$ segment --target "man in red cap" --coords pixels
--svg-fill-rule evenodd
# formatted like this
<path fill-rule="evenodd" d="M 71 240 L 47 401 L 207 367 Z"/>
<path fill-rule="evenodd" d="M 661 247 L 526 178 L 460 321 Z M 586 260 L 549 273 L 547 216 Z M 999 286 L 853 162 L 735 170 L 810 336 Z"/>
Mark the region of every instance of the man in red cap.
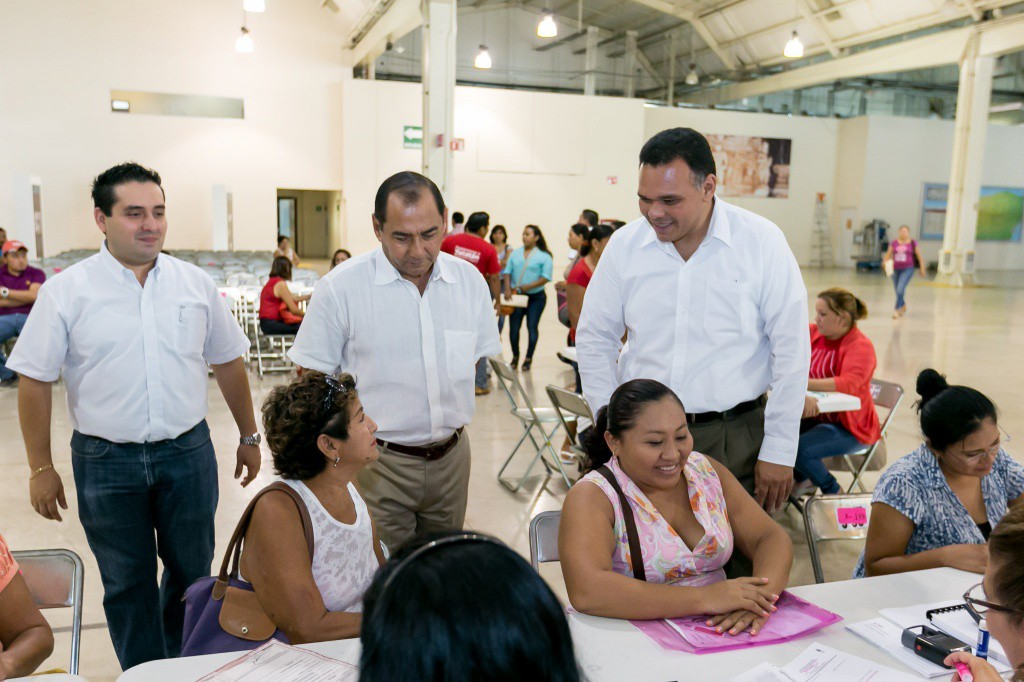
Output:
<path fill-rule="evenodd" d="M 22 242 L 15 240 L 4 241 L 2 248 L 3 259 L 0 263 L 0 345 L 20 334 L 37 295 L 38 290 L 46 278 L 43 271 L 28 265 L 27 248 Z M 19 376 L 5 367 L 6 359 L 0 347 L 0 386 L 15 386 Z"/>

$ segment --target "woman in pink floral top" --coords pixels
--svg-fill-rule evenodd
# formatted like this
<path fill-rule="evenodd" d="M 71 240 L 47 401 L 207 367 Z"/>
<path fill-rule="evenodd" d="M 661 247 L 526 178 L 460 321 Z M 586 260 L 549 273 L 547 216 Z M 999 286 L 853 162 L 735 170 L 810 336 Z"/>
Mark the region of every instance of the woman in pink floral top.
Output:
<path fill-rule="evenodd" d="M 20 574 L 18 564 L 0 535 L 0 680 L 30 675 L 52 652 L 54 643 L 52 630 L 37 608 L 23 578 Z"/>
<path fill-rule="evenodd" d="M 792 561 L 792 544 L 784 530 L 775 524 L 723 465 L 692 450 L 684 409 L 677 396 L 666 386 L 654 380 L 633 380 L 616 389 L 607 408 L 601 409 L 588 444 L 591 469 L 568 493 L 562 511 L 558 550 L 571 604 L 580 612 L 613 618 L 650 619 L 709 614 L 709 624 L 733 635 L 749 629 L 753 635 L 763 627 L 787 582 Z M 605 465 L 625 496 L 637 526 L 645 580 L 634 579 L 624 513 L 618 493 L 598 469 Z M 755 577 L 727 580 L 723 568 L 735 548 L 752 559 Z"/>

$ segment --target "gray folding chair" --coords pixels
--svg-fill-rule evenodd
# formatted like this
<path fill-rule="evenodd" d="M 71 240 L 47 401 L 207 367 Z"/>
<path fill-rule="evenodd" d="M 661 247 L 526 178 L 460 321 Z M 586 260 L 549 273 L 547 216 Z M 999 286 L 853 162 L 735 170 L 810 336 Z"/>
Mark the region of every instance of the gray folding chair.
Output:
<path fill-rule="evenodd" d="M 523 430 L 521 437 L 498 472 L 497 477 L 500 483 L 513 492 L 517 492 L 528 478 L 535 465 L 540 461 L 545 468 L 546 477 L 550 477 L 553 471 L 558 471 L 568 487 L 572 485 L 553 446 L 552 439 L 557 431 L 561 428 L 564 417 L 554 408 L 534 407 L 518 376 L 508 363 L 498 358 L 488 359 L 500 385 L 511 403 L 511 414 L 519 420 Z M 515 482 L 504 477 L 505 471 L 528 437 L 535 449 L 534 457 L 520 478 Z M 535 430 L 539 432 L 541 443 L 534 434 Z M 549 454 L 551 462 L 549 462 L 545 454 Z M 551 425 L 550 431 L 545 427 Z"/>
<path fill-rule="evenodd" d="M 82 608 L 84 577 L 84 564 L 75 552 L 65 549 L 51 549 L 49 550 L 25 550 L 12 552 L 36 604 L 40 609 L 61 608 L 68 607 L 72 609 L 70 674 L 77 674 L 79 667 L 80 641 L 82 625 Z"/>
<path fill-rule="evenodd" d="M 532 567 L 537 570 L 540 563 L 559 561 L 558 538 L 561 511 L 546 511 L 538 514 L 531 520 L 529 531 L 530 555 Z"/>
<path fill-rule="evenodd" d="M 578 459 L 583 463 L 586 453 L 579 440 L 578 429 L 571 428 L 569 424 L 574 422 L 578 424 L 581 419 L 589 420 L 592 424 L 595 420 L 589 405 L 583 396 L 554 385 L 547 385 L 546 391 L 560 419 L 571 444 L 571 448 L 576 454 Z M 566 414 L 571 415 L 566 419 Z"/>
<path fill-rule="evenodd" d="M 853 475 L 853 479 L 846 492 L 851 494 L 856 486 L 861 492 L 868 492 L 861 480 L 862 475 L 868 468 L 883 442 L 888 426 L 892 423 L 893 416 L 901 403 L 904 395 L 904 390 L 901 385 L 873 378 L 871 382 L 871 392 L 874 405 L 887 411 L 881 425 L 880 437 L 875 443 L 856 452 L 841 456 L 846 469 Z M 862 461 L 858 464 L 855 458 L 863 457 Z"/>
<path fill-rule="evenodd" d="M 818 545 L 821 542 L 861 540 L 866 540 L 871 509 L 871 494 L 816 495 L 808 498 L 803 502 L 803 513 L 805 529 L 812 566 L 817 584 L 825 582 Z"/>

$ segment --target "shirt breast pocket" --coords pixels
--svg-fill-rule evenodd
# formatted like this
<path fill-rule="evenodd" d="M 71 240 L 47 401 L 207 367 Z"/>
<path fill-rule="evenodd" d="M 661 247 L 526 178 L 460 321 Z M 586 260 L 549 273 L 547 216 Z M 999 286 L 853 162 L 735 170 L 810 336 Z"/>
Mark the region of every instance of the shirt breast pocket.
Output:
<path fill-rule="evenodd" d="M 754 310 L 750 285 L 733 279 L 708 280 L 705 301 L 704 327 L 708 335 L 714 340 L 727 340 L 750 333 L 753 323 L 752 319 Z"/>
<path fill-rule="evenodd" d="M 173 322 L 175 332 L 174 336 L 175 348 L 182 354 L 201 357 L 204 351 L 208 328 L 207 314 L 205 308 L 190 306 L 180 306 L 173 311 L 176 316 Z"/>
<path fill-rule="evenodd" d="M 460 381 L 473 379 L 475 370 L 474 359 L 477 337 L 477 333 L 470 331 L 450 331 L 445 331 L 446 360 L 449 377 L 454 381 Z"/>

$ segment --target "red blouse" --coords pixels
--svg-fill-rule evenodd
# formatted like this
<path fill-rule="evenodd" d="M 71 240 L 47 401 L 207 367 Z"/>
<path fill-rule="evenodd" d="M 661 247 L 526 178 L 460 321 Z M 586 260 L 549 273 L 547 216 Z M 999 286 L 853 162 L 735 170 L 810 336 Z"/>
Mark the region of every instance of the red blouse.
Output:
<path fill-rule="evenodd" d="M 871 393 L 870 382 L 877 363 L 872 342 L 856 327 L 839 340 L 828 340 L 818 332 L 816 325 L 810 324 L 811 352 L 810 379 L 835 379 L 836 391 L 859 397 L 861 402 L 861 410 L 822 414 L 817 418 L 821 421 L 840 424 L 862 443 L 867 445 L 874 444 L 880 437 L 880 424 Z"/>
<path fill-rule="evenodd" d="M 280 307 L 282 300 L 274 294 L 274 286 L 283 279 L 280 277 L 271 277 L 261 291 L 259 314 L 259 319 L 277 320 L 281 320 Z"/>
<path fill-rule="evenodd" d="M 566 280 L 567 284 L 576 284 L 586 289 L 588 286 L 593 276 L 593 272 L 590 267 L 585 258 L 581 258 L 572 269 Z M 572 342 L 575 343 L 576 328 L 571 326 L 569 337 Z"/>

